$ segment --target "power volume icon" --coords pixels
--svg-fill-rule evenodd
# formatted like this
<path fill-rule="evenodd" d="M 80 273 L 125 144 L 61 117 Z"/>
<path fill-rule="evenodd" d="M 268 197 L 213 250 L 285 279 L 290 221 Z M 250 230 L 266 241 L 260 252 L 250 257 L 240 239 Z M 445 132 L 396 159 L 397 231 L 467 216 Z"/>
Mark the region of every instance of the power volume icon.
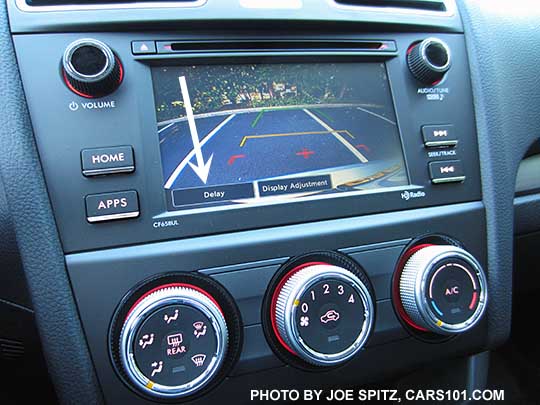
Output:
<path fill-rule="evenodd" d="M 72 42 L 65 50 L 62 60 L 62 77 L 67 87 L 74 93 L 85 98 L 96 98 L 105 96 L 110 94 L 118 88 L 122 82 L 124 74 L 124 70 L 121 61 L 114 53 L 110 47 L 104 43 L 95 39 L 86 38 Z"/>
<path fill-rule="evenodd" d="M 463 249 L 455 246 L 444 245 L 440 246 L 427 244 L 413 247 L 406 253 L 404 262 L 395 281 L 396 303 L 398 311 L 405 322 L 415 330 L 423 332 L 431 332 L 441 335 L 452 335 L 462 333 L 474 327 L 480 320 L 485 312 L 487 301 L 487 283 L 485 274 L 479 262 L 469 253 Z"/>

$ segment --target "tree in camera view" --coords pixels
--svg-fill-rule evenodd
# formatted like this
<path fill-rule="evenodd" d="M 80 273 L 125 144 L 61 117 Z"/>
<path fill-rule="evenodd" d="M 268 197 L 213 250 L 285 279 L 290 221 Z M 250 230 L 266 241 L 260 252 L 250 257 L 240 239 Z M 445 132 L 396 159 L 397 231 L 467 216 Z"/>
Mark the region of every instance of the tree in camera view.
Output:
<path fill-rule="evenodd" d="M 187 80 L 194 114 L 201 114 L 227 110 L 322 104 L 358 102 L 358 94 L 353 90 L 359 86 L 354 74 L 343 75 L 343 66 L 336 64 L 254 64 L 250 65 L 227 65 L 187 66 L 179 68 L 159 68 L 159 80 L 154 81 L 158 123 L 184 117 L 185 111 L 178 83 L 178 75 L 185 75 Z"/>

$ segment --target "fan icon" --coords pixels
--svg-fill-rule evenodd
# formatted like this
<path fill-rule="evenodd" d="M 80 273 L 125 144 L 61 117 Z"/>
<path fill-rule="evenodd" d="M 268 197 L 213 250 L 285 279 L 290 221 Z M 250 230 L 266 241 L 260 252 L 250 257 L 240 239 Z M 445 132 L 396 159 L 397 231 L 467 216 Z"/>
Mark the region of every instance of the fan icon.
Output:
<path fill-rule="evenodd" d="M 305 316 L 302 316 L 300 319 L 300 325 L 301 327 L 305 327 L 309 326 L 309 317 Z"/>

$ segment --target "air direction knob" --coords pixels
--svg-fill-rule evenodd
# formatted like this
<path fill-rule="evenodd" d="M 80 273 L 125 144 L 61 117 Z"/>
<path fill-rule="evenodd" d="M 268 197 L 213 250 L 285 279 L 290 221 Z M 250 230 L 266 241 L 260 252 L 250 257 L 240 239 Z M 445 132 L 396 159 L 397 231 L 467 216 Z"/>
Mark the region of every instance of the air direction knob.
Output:
<path fill-rule="evenodd" d="M 163 286 L 155 289 L 144 296 L 130 309 L 123 325 L 119 340 L 119 356 L 124 372 L 135 387 L 149 396 L 160 398 L 179 399 L 197 392 L 210 383 L 223 365 L 230 336 L 222 309 L 211 295 L 196 286 L 176 284 Z"/>

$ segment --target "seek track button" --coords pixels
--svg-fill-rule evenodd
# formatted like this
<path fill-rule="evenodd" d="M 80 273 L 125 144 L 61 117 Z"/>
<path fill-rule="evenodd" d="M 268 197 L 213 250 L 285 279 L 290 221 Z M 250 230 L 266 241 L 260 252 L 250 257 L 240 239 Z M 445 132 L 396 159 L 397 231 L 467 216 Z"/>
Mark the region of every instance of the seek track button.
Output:
<path fill-rule="evenodd" d="M 425 146 L 429 148 L 436 147 L 448 147 L 455 146 L 459 143 L 454 133 L 454 129 L 453 125 L 425 125 L 421 128 Z"/>
<path fill-rule="evenodd" d="M 429 167 L 430 177 L 433 183 L 438 184 L 438 183 L 461 182 L 465 180 L 465 176 L 463 170 L 462 162 L 459 160 L 447 160 L 443 161 L 434 161 L 429 163 Z"/>

